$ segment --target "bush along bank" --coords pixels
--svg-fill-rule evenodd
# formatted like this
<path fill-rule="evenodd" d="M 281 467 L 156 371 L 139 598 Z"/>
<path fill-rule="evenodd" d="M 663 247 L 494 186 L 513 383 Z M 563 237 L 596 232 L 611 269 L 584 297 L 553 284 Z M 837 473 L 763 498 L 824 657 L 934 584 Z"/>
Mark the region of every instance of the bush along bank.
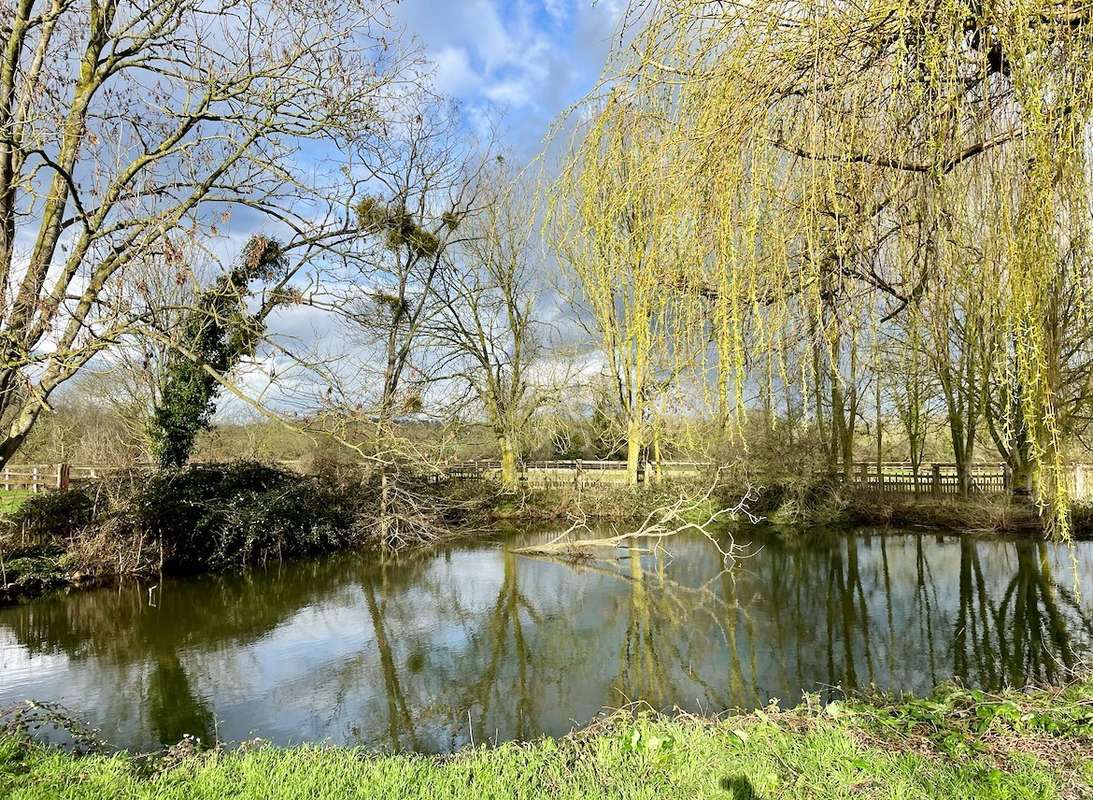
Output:
<path fill-rule="evenodd" d="M 390 507 L 390 524 L 379 525 L 382 489 L 380 476 L 346 472 L 305 475 L 261 463 L 241 462 L 227 465 L 192 465 L 179 470 L 136 472 L 65 491 L 30 496 L 0 528 L 0 599 L 13 600 L 61 587 L 102 582 L 122 577 L 232 570 L 266 562 L 359 547 L 381 547 L 409 542 L 415 534 L 430 542 L 449 529 L 460 529 L 476 511 L 469 503 L 444 503 L 439 488 L 422 481 L 414 481 L 414 518 L 409 520 L 406 508 Z"/>
<path fill-rule="evenodd" d="M 748 511 L 772 524 L 793 530 L 807 525 L 856 524 L 1044 533 L 1034 507 L 1004 498 L 961 499 L 913 498 L 848 491 L 830 483 L 779 484 L 753 491 L 731 481 L 676 483 L 637 487 L 592 484 L 582 487 L 535 487 L 507 493 L 490 481 L 453 481 L 439 484 L 409 473 L 384 482 L 379 474 L 331 468 L 309 476 L 254 461 L 222 465 L 192 465 L 176 471 L 134 472 L 70 490 L 32 495 L 0 522 L 0 602 L 30 598 L 52 590 L 111 581 L 121 577 L 231 570 L 271 561 L 356 548 L 390 549 L 429 544 L 446 537 L 479 533 L 496 523 L 551 522 L 566 526 L 576 521 L 638 526 L 656 510 L 679 506 L 679 521 L 704 522 L 735 505 L 749 491 Z M 1076 508 L 1075 532 L 1089 531 L 1093 513 Z"/>
<path fill-rule="evenodd" d="M 371 754 L 353 748 L 310 746 L 282 749 L 256 742 L 231 750 L 199 751 L 192 741 L 155 756 L 100 753 L 77 755 L 34 744 L 25 730 L 13 729 L 0 738 L 0 795 L 15 800 L 68 800 L 108 797 L 203 800 L 390 798 L 637 798 L 661 800 L 707 798 L 865 798 L 912 800 L 944 798 L 1071 800 L 1093 796 L 1093 681 L 1080 681 L 1065 688 L 991 694 L 948 687 L 928 698 L 899 701 L 882 698 L 823 703 L 814 697 L 788 712 L 772 706 L 754 713 L 716 718 L 670 717 L 640 712 L 619 712 L 565 738 L 473 748 L 453 755 Z"/>

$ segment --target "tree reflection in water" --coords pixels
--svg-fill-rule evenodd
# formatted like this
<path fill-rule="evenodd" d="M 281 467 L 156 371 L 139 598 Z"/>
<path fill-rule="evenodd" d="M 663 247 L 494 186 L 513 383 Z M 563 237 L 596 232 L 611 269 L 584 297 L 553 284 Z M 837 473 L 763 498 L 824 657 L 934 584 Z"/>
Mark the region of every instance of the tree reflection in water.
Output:
<path fill-rule="evenodd" d="M 657 708 L 708 711 L 765 704 L 773 695 L 794 703 L 803 691 L 866 686 L 921 691 L 949 678 L 987 687 L 1058 678 L 1088 650 L 1093 634 L 1087 598 L 1093 585 L 1092 547 L 1079 543 L 1072 552 L 1044 542 L 873 533 L 738 531 L 735 540 L 755 553 L 726 571 L 713 545 L 701 537 L 674 539 L 667 550 L 633 545 L 599 560 L 570 563 L 518 556 L 497 543 L 462 546 L 384 565 L 358 555 L 283 566 L 242 576 L 166 582 L 155 609 L 137 586 L 97 591 L 0 610 L 0 705 L 31 697 L 68 704 L 117 744 L 145 748 L 192 736 L 236 740 L 258 735 L 284 743 L 323 738 L 387 749 L 446 751 L 474 742 L 562 733 L 607 708 L 640 700 Z M 1068 569 L 1072 555 L 1085 571 Z M 1076 594 L 1072 574 L 1086 591 Z"/>

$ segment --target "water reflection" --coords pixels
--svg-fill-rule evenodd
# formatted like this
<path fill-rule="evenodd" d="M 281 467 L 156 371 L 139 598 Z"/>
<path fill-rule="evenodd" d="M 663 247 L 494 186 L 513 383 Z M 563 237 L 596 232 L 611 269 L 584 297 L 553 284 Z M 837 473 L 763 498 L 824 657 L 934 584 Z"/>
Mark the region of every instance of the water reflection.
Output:
<path fill-rule="evenodd" d="M 516 556 L 502 542 L 482 542 L 388 565 L 353 556 L 283 566 L 242 576 L 166 582 L 150 605 L 147 590 L 134 586 L 91 592 L 0 610 L 0 706 L 30 698 L 59 702 L 77 711 L 113 742 L 142 750 L 178 741 L 184 734 L 235 741 L 258 735 L 282 743 L 327 739 L 386 749 L 449 751 L 471 742 L 561 734 L 603 709 L 641 700 L 659 708 L 704 711 L 765 704 L 773 695 L 792 703 L 805 691 L 868 686 L 920 692 L 949 677 L 987 687 L 1059 678 L 1093 644 L 1089 591 L 1093 584 L 1093 546 L 1079 542 L 1072 550 L 1050 543 L 900 534 L 750 531 L 735 538 L 755 554 L 726 571 L 714 546 L 702 537 L 675 540 L 667 550 L 631 546 L 604 560 L 572 564 Z"/>

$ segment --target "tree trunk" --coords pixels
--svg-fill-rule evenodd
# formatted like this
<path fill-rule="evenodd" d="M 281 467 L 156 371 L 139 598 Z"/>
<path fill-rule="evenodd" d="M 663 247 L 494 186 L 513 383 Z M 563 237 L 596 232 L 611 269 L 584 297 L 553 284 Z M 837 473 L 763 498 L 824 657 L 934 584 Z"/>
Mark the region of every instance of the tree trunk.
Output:
<path fill-rule="evenodd" d="M 1028 497 L 1034 493 L 1034 482 L 1035 466 L 1032 458 L 1028 426 L 1026 421 L 1020 416 L 1023 412 L 1018 408 L 1014 421 L 1015 429 L 1008 459 L 1012 476 L 1012 495 Z"/>
<path fill-rule="evenodd" d="M 631 417 L 628 425 L 627 440 L 627 483 L 631 486 L 637 486 L 642 445 L 642 430 L 640 410 L 637 410 Z"/>
<path fill-rule="evenodd" d="M 511 491 L 517 489 L 519 480 L 516 452 L 511 439 L 506 434 L 498 435 L 498 443 L 501 456 L 501 482 L 504 489 Z"/>
<path fill-rule="evenodd" d="M 971 482 L 970 473 L 970 464 L 968 463 L 962 450 L 956 450 L 956 468 L 959 496 L 965 499 L 970 495 Z"/>
<path fill-rule="evenodd" d="M 855 418 L 854 399 L 845 395 L 840 384 L 840 377 L 833 372 L 831 380 L 832 430 L 831 470 L 834 475 L 841 476 L 843 480 L 849 482 L 852 476 L 854 448 Z"/>
<path fill-rule="evenodd" d="M 883 428 L 881 406 L 881 390 L 880 375 L 878 371 L 876 376 L 875 393 L 876 458 L 877 480 L 879 485 L 881 481 L 883 456 Z"/>
<path fill-rule="evenodd" d="M 381 489 L 379 522 L 381 539 L 383 543 L 387 543 L 390 532 L 389 501 L 389 491 L 388 476 L 385 470 L 381 475 Z"/>
<path fill-rule="evenodd" d="M 810 336 L 812 340 L 812 358 L 813 382 L 812 391 L 814 424 L 823 452 L 824 459 L 828 468 L 832 470 L 833 450 L 823 411 L 823 399 L 824 389 L 821 377 L 823 366 L 821 345 L 817 338 L 816 324 L 813 319 L 810 323 Z"/>
<path fill-rule="evenodd" d="M 16 416 L 10 423 L 0 444 L 0 468 L 6 466 L 25 440 L 37 419 L 41 410 L 41 405 L 31 400 L 25 403 Z"/>
<path fill-rule="evenodd" d="M 653 432 L 653 437 L 652 446 L 653 452 L 654 470 L 652 476 L 646 475 L 647 482 L 651 482 L 656 484 L 660 484 L 662 479 L 661 458 L 661 439 L 659 425 L 655 425 Z"/>

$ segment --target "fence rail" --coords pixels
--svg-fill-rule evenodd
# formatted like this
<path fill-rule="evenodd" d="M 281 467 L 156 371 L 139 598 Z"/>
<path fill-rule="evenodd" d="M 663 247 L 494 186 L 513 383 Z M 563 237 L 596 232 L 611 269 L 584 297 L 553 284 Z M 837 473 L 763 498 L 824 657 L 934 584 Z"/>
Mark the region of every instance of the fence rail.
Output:
<path fill-rule="evenodd" d="M 869 490 L 895 494 L 933 496 L 960 495 L 961 489 L 956 464 L 935 462 L 914 465 L 904 462 L 855 462 L 849 483 Z M 10 464 L 0 472 L 0 484 L 4 490 L 27 490 L 35 492 L 68 488 L 114 474 L 153 468 L 151 463 L 119 465 L 63 464 Z M 593 484 L 625 484 L 628 478 L 626 461 L 576 460 L 531 460 L 518 463 L 519 479 L 528 485 L 543 487 L 566 487 Z M 715 462 L 693 461 L 644 461 L 639 463 L 638 480 L 644 484 L 702 478 L 716 468 Z M 979 494 L 993 494 L 1011 491 L 1012 481 L 1006 466 L 1000 463 L 974 464 L 970 470 L 970 491 Z M 447 464 L 437 477 L 461 480 L 499 478 L 502 466 L 499 460 L 474 460 Z M 1080 501 L 1093 500 L 1093 464 L 1074 464 L 1069 467 L 1067 481 L 1070 497 Z M 275 462 L 282 467 L 304 470 L 303 460 Z"/>
<path fill-rule="evenodd" d="M 0 470 L 0 485 L 5 490 L 28 490 L 35 493 L 45 490 L 53 490 L 66 489 L 113 475 L 137 471 L 150 471 L 156 466 L 149 462 L 137 462 L 123 465 L 109 464 L 11 464 Z M 299 460 L 273 462 L 278 465 L 291 469 L 301 469 L 303 462 Z"/>
<path fill-rule="evenodd" d="M 907 462 L 880 462 L 854 462 L 849 482 L 861 488 L 893 494 L 935 496 L 954 496 L 962 493 L 956 463 L 947 462 L 921 463 L 917 467 Z M 626 461 L 569 460 L 565 461 L 526 461 L 517 466 L 521 480 L 529 485 L 581 485 L 585 483 L 626 483 Z M 717 466 L 712 462 L 640 462 L 638 479 L 642 483 L 700 477 Z M 1012 479 L 1006 466 L 1001 463 L 979 463 L 969 467 L 970 492 L 976 494 L 997 494 L 1012 490 Z M 497 478 L 501 469 L 501 461 L 479 460 L 450 464 L 444 473 L 448 478 L 463 479 Z M 1067 477 L 1070 498 L 1081 501 L 1093 499 L 1093 464 L 1070 465 Z"/>

